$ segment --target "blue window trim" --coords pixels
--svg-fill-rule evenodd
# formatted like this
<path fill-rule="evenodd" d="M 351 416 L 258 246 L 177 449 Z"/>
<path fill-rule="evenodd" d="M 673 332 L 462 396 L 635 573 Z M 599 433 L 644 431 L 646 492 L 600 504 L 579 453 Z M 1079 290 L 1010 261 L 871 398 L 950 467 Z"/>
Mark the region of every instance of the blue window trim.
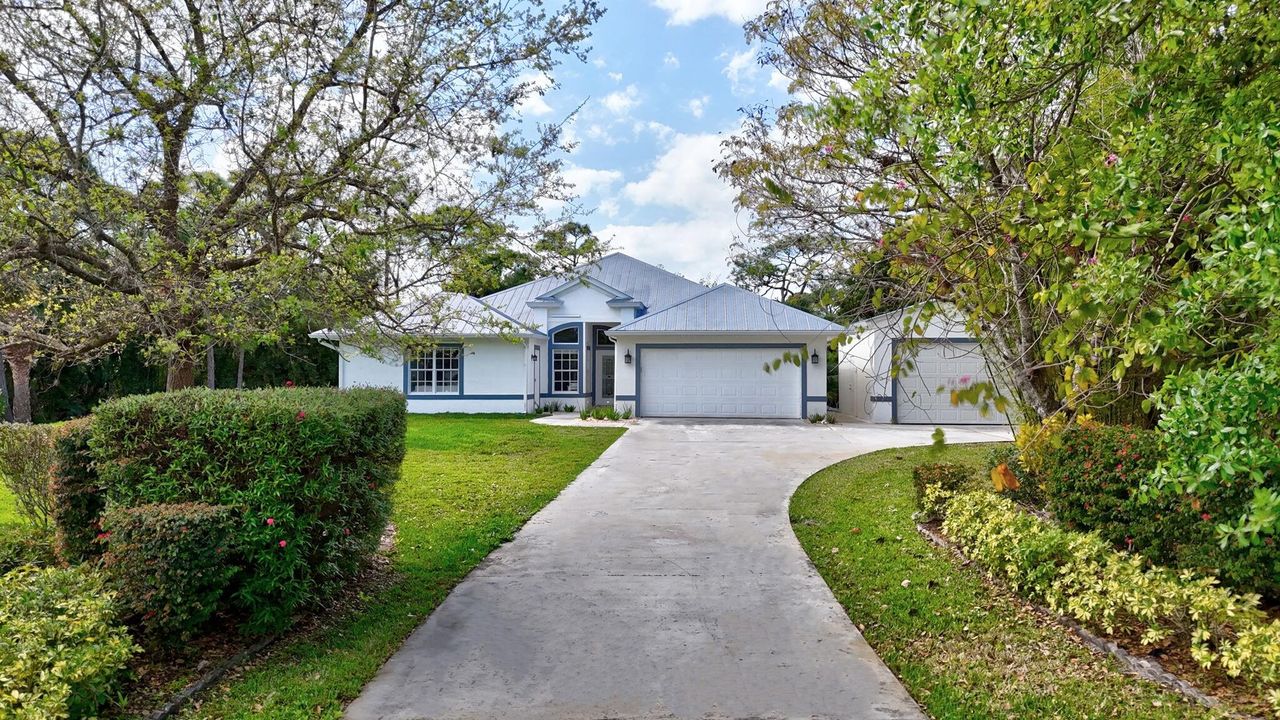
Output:
<path fill-rule="evenodd" d="M 924 337 L 905 339 L 896 337 L 891 339 L 891 351 L 890 364 L 898 355 L 898 345 L 908 342 L 914 343 L 943 342 L 958 344 L 980 344 L 980 340 L 973 338 Z M 891 424 L 924 425 L 931 425 L 935 423 L 900 423 L 898 416 L 898 391 L 899 381 L 895 374 L 891 379 L 891 392 L 889 398 L 891 405 Z M 872 402 L 876 401 L 874 396 Z"/>
<path fill-rule="evenodd" d="M 441 399 L 469 399 L 465 395 L 465 377 L 464 368 L 466 355 L 464 346 L 459 343 L 442 343 L 429 348 L 433 350 L 440 349 L 456 348 L 459 352 L 459 389 L 457 393 L 425 394 L 410 394 L 409 374 L 411 358 L 402 356 L 402 370 L 403 374 L 402 389 L 406 399 L 420 400 Z"/>
<path fill-rule="evenodd" d="M 826 402 L 828 398 L 825 396 L 810 396 L 805 398 L 807 402 Z"/>
<path fill-rule="evenodd" d="M 578 398 L 589 397 L 590 393 L 583 393 L 583 367 L 585 360 L 584 345 L 586 330 L 583 323 L 566 323 L 550 328 L 547 333 L 548 343 L 546 369 L 547 386 L 548 393 L 542 397 L 555 398 Z M 579 393 L 554 393 L 554 351 L 558 349 L 563 350 L 574 349 L 578 350 L 578 374 Z M 578 342 L 574 344 L 554 342 L 554 336 L 556 332 L 568 327 L 577 327 L 579 331 L 578 336 Z"/>
<path fill-rule="evenodd" d="M 634 402 L 637 396 L 635 395 L 615 395 L 615 401 Z"/>
<path fill-rule="evenodd" d="M 615 362 L 616 364 L 616 349 L 617 345 L 616 341 L 612 344 L 603 348 L 595 344 L 596 342 L 596 331 L 599 329 L 607 330 L 617 326 L 617 324 L 606 324 L 594 323 L 589 325 L 592 340 L 591 351 L 592 360 L 591 365 L 591 380 L 589 392 L 584 393 L 584 397 L 591 397 L 593 402 L 601 400 L 595 396 L 597 373 L 597 364 L 595 361 L 602 350 L 614 351 Z M 616 383 L 616 366 L 615 364 L 615 385 Z M 616 393 L 613 401 L 617 400 Z"/>
<path fill-rule="evenodd" d="M 516 394 L 488 394 L 466 395 L 451 395 L 444 394 L 440 395 L 418 395 L 406 397 L 410 400 L 426 400 L 430 401 L 439 400 L 446 401 L 469 400 L 522 400 L 526 399 L 524 395 Z"/>
<path fill-rule="evenodd" d="M 642 394 L 641 379 L 642 351 L 647 348 L 656 349 L 799 349 L 803 358 L 808 358 L 807 345 L 799 343 L 648 343 L 635 345 L 635 366 L 636 404 L 635 413 L 636 417 L 643 417 L 641 398 Z M 799 419 L 807 418 L 806 411 L 808 363 L 800 365 L 801 379 Z"/>

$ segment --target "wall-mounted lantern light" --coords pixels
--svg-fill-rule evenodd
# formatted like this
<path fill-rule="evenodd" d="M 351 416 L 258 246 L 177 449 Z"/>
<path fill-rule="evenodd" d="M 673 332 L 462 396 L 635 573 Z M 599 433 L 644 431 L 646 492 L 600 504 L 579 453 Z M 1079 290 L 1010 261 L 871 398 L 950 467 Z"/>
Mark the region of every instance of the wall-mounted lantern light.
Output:
<path fill-rule="evenodd" d="M 628 365 L 632 364 L 632 356 L 629 350 L 624 354 L 624 364 Z"/>
<path fill-rule="evenodd" d="M 536 363 L 538 360 L 538 349 L 535 345 L 531 355 L 531 360 Z"/>
<path fill-rule="evenodd" d="M 820 359 L 816 349 L 812 352 L 810 360 L 813 365 L 817 365 L 820 363 Z"/>

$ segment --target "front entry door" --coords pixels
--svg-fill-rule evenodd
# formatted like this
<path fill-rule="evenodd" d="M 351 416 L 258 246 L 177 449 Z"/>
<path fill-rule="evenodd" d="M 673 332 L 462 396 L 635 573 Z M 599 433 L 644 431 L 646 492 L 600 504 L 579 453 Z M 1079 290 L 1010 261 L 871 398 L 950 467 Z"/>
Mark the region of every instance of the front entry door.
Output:
<path fill-rule="evenodd" d="M 598 371 L 596 379 L 595 398 L 597 404 L 612 404 L 615 396 L 615 356 L 613 351 L 608 351 L 597 354 L 597 363 Z"/>

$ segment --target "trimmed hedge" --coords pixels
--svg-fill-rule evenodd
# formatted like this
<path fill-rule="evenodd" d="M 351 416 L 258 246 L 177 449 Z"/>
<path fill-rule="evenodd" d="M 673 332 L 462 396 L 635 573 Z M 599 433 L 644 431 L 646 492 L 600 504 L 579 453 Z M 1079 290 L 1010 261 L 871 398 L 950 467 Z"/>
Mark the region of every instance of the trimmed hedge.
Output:
<path fill-rule="evenodd" d="M 53 439 L 57 431 L 56 426 L 13 423 L 0 423 L 0 480 L 13 494 L 20 512 L 30 522 L 42 528 L 48 527 L 51 512 L 50 471 L 54 460 Z"/>
<path fill-rule="evenodd" d="M 55 461 L 50 485 L 53 502 L 51 515 L 55 528 L 55 550 L 59 559 L 65 564 L 72 565 L 96 558 L 101 554 L 102 546 L 97 540 L 100 533 L 100 517 L 105 508 L 105 499 L 100 481 L 95 470 L 89 444 L 91 433 L 91 418 L 83 418 L 62 424 L 54 441 Z"/>
<path fill-rule="evenodd" d="M 1154 431 L 1115 426 L 1071 427 L 1062 432 L 1053 448 L 1043 456 L 1041 478 L 1046 487 L 1048 510 L 1069 528 L 1096 532 L 1114 547 L 1140 553 L 1157 563 L 1220 577 L 1225 583 L 1241 591 L 1256 592 L 1270 599 L 1280 599 L 1280 547 L 1264 543 L 1244 548 L 1232 543 L 1223 548 L 1215 527 L 1221 518 L 1238 516 L 1251 500 L 1245 488 L 1221 488 L 1195 496 L 1160 495 L 1148 498 L 1141 490 L 1162 458 L 1160 433 Z"/>
<path fill-rule="evenodd" d="M 404 455 L 405 403 L 399 391 L 375 389 L 290 388 L 247 391 L 214 391 L 203 389 L 124 398 L 102 404 L 95 413 L 90 442 L 91 454 L 109 504 L 114 507 L 177 503 L 199 503 L 237 507 L 241 514 L 229 543 L 233 564 L 241 568 L 228 592 L 233 607 L 247 615 L 246 629 L 257 632 L 276 630 L 288 624 L 294 613 L 342 588 L 374 552 L 389 515 L 391 489 L 398 477 Z"/>
<path fill-rule="evenodd" d="M 103 566 L 117 591 L 123 615 L 142 630 L 151 643 L 183 641 L 199 630 L 217 609 L 227 586 L 238 570 L 232 565 L 228 545 L 239 522 L 239 515 L 234 508 L 196 503 L 146 505 L 133 508 L 120 508 L 109 510 L 102 521 L 108 549 L 103 558 Z"/>
<path fill-rule="evenodd" d="M 1053 610 L 1113 632 L 1118 627 L 1138 629 L 1145 644 L 1173 641 L 1188 645 L 1192 656 L 1204 667 L 1217 667 L 1259 689 L 1280 714 L 1280 620 L 1268 620 L 1255 594 L 1241 595 L 1220 586 L 1214 578 L 1200 578 L 1189 572 L 1176 573 L 1160 566 L 1148 567 L 1143 557 L 1116 551 L 1095 534 L 1073 532 L 1029 514 L 1008 499 L 983 491 L 960 494 L 947 505 L 943 531 L 975 562 L 1020 593 L 1045 603 Z"/>
<path fill-rule="evenodd" d="M 112 596 L 99 575 L 86 568 L 24 568 L 12 571 L 0 578 L 0 687 L 0 718 L 70 718 L 93 717 L 115 688 L 115 678 L 137 650 L 125 629 L 114 621 Z"/>

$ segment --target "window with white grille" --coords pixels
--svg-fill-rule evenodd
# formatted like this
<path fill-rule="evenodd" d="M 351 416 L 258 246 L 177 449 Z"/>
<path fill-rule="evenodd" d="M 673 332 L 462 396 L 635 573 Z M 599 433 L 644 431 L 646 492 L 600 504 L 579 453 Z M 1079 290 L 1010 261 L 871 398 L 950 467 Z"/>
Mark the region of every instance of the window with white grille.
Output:
<path fill-rule="evenodd" d="M 461 349 L 454 347 L 442 347 L 423 351 L 409 362 L 408 394 L 460 394 L 461 358 Z"/>
<path fill-rule="evenodd" d="M 552 379 L 552 393 L 577 393 L 579 389 L 579 352 L 575 350 L 553 350 Z"/>

